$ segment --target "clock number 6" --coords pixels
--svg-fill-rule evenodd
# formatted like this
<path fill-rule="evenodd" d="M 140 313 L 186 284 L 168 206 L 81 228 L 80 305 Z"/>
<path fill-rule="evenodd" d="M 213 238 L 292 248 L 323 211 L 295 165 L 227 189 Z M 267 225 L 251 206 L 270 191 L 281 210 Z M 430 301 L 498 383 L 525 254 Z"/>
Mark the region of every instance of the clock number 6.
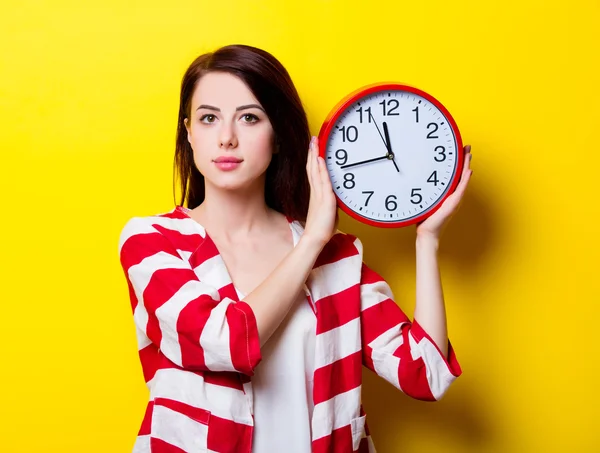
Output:
<path fill-rule="evenodd" d="M 386 209 L 389 211 L 395 211 L 398 207 L 396 202 L 397 198 L 395 195 L 390 195 L 386 198 L 385 203 Z"/>

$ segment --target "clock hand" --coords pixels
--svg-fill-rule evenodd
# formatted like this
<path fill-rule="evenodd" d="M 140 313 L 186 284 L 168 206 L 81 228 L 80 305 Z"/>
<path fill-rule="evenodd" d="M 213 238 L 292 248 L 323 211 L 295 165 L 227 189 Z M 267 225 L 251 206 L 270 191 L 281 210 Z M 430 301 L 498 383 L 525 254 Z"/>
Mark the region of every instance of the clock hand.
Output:
<path fill-rule="evenodd" d="M 391 153 L 390 148 L 388 143 L 381 133 L 374 118 L 369 109 L 369 115 L 375 125 L 380 136 L 385 145 L 388 152 L 389 155 Z"/>
<path fill-rule="evenodd" d="M 387 146 L 389 155 L 397 171 L 400 172 L 400 171 L 395 161 L 395 157 L 391 147 L 391 143 L 388 129 L 387 124 L 384 120 L 383 124 L 382 122 Z"/>
<path fill-rule="evenodd" d="M 343 169 L 356 166 L 359 165 L 371 162 L 373 162 L 381 160 L 388 159 L 388 155 L 386 155 L 381 157 L 380 157 L 354 163 L 341 166 L 340 168 Z"/>

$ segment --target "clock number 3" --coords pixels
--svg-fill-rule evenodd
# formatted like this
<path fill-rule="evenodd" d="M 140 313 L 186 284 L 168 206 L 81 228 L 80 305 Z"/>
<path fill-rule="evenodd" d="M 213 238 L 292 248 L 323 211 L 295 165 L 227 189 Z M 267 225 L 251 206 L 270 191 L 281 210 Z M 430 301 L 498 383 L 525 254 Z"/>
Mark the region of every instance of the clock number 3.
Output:
<path fill-rule="evenodd" d="M 445 147 L 443 146 L 436 146 L 435 151 L 439 153 L 439 156 L 437 154 L 434 158 L 435 161 L 438 162 L 442 162 L 446 160 Z M 439 158 L 437 157 L 441 156 L 441 158 Z"/>

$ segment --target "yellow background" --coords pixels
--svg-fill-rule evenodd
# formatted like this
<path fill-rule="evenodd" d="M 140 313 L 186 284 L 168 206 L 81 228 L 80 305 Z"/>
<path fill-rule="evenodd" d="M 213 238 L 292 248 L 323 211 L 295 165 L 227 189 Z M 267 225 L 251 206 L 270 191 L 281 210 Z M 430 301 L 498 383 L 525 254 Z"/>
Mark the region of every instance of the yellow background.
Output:
<path fill-rule="evenodd" d="M 128 1 L 99 1 L 4 1 L 0 10 L 0 182 L 1 210 L 0 335 L 1 354 L 0 451 L 9 453 L 42 452 L 73 453 L 130 452 L 148 398 L 137 356 L 133 323 L 125 283 L 117 256 L 118 235 L 127 218 L 172 208 L 172 164 L 180 79 L 186 67 L 198 54 L 232 42 L 267 48 L 287 66 L 306 106 L 313 135 L 338 99 L 360 86 L 386 79 L 414 85 L 436 96 L 454 115 L 466 143 L 472 144 L 474 174 L 465 202 L 442 238 L 440 262 L 448 310 L 450 335 L 465 373 L 441 402 L 433 404 L 411 400 L 366 371 L 364 401 L 378 452 L 600 452 L 599 342 L 598 209 L 600 10 L 598 1 L 388 1 Z M 344 215 L 340 227 L 363 238 L 367 262 L 389 279 L 399 304 L 412 316 L 414 293 L 414 228 L 386 232 L 361 225 Z"/>

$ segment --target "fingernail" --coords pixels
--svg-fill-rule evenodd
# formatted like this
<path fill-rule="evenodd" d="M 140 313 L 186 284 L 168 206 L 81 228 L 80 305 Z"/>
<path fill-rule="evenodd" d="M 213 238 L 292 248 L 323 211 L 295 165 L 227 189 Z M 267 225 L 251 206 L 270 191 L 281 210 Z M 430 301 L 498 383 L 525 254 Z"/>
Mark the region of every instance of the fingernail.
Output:
<path fill-rule="evenodd" d="M 311 139 L 310 145 L 313 146 L 315 145 L 317 141 L 317 137 L 316 136 L 312 136 Z"/>

